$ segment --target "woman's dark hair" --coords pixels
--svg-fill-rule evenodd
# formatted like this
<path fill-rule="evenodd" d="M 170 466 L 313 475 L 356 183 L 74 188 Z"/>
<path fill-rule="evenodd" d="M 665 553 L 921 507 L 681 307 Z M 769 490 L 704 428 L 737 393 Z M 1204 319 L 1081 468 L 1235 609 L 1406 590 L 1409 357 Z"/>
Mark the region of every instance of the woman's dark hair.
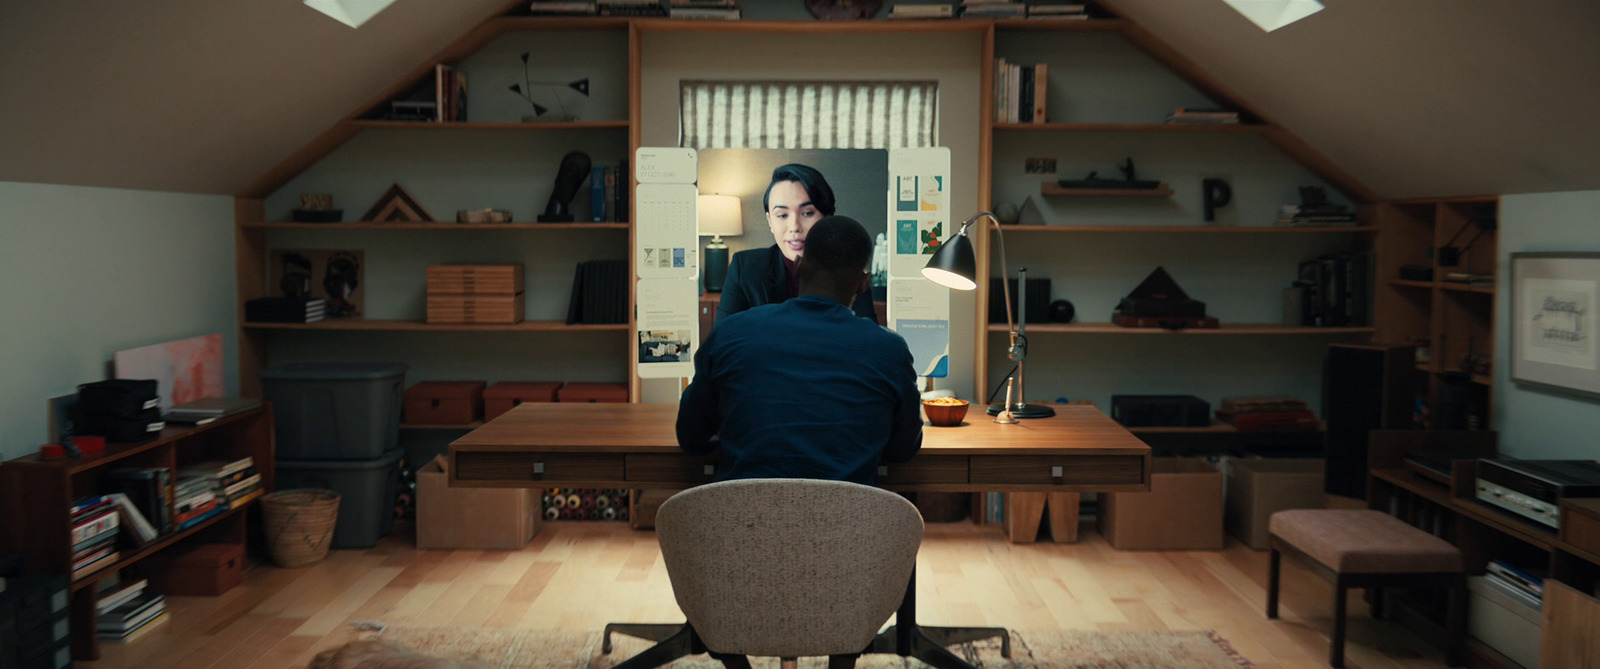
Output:
<path fill-rule="evenodd" d="M 776 184 L 789 181 L 798 182 L 809 196 L 812 204 L 825 216 L 832 216 L 835 212 L 835 199 L 832 189 L 821 173 L 813 167 L 796 163 L 779 166 L 773 171 L 771 180 L 763 198 L 763 212 L 770 211 L 769 199 L 772 188 Z"/>

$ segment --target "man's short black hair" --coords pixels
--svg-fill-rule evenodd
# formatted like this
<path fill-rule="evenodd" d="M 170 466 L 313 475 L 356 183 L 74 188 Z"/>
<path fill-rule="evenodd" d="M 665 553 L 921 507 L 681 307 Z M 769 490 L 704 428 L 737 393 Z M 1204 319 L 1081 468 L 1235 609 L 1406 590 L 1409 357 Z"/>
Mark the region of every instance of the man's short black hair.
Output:
<path fill-rule="evenodd" d="M 770 211 L 769 199 L 772 188 L 776 184 L 789 181 L 798 182 L 806 192 L 812 205 L 824 216 L 832 216 L 836 209 L 835 197 L 830 185 L 819 171 L 807 165 L 795 163 L 780 166 L 775 169 L 763 197 L 763 211 Z"/>
<path fill-rule="evenodd" d="M 853 219 L 845 216 L 828 216 L 815 223 L 806 235 L 801 268 L 833 275 L 853 285 L 868 268 L 873 256 L 873 241 L 863 226 Z"/>

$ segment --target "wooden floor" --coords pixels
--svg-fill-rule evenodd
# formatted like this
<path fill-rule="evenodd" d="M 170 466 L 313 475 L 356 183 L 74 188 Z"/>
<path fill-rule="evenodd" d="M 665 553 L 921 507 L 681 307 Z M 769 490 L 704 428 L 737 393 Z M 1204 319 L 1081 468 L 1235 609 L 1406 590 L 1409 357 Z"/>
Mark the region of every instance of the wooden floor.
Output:
<path fill-rule="evenodd" d="M 492 626 L 599 630 L 607 622 L 681 622 L 652 531 L 633 531 L 621 522 L 547 523 L 532 543 L 522 551 L 418 551 L 405 527 L 370 550 L 336 551 L 315 567 L 291 570 L 259 565 L 247 572 L 244 584 L 216 598 L 169 597 L 170 622 L 130 645 L 103 645 L 103 659 L 78 666 L 107 669 L 161 666 L 167 669 L 303 667 L 315 653 L 348 640 L 350 622 L 365 620 L 435 626 Z M 1086 525 L 1079 544 L 1010 544 L 997 528 L 963 523 L 929 525 L 918 563 L 920 619 L 930 625 L 1003 626 L 1012 629 L 1215 630 L 1260 667 L 1325 667 L 1332 587 L 1286 558 L 1280 621 L 1267 621 L 1263 614 L 1267 556 L 1232 541 L 1222 552 L 1117 552 Z M 1441 653 L 1391 622 L 1370 620 L 1358 592 L 1352 594 L 1347 666 L 1360 669 L 1443 667 Z"/>

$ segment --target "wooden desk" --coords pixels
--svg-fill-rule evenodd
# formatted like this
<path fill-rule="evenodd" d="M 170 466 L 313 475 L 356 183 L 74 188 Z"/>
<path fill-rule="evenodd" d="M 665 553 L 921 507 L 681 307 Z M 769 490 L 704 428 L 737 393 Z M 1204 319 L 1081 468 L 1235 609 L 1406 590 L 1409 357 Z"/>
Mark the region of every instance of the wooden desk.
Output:
<path fill-rule="evenodd" d="M 678 447 L 675 434 L 676 404 L 561 404 L 525 403 L 450 444 L 450 485 L 472 487 L 683 488 L 714 481 L 718 456 L 686 456 Z M 1150 483 L 1150 448 L 1091 405 L 1057 406 L 1057 417 L 1000 425 L 980 414 L 958 427 L 924 427 L 922 451 L 908 463 L 879 467 L 878 486 L 901 491 L 965 492 L 1146 492 Z"/>

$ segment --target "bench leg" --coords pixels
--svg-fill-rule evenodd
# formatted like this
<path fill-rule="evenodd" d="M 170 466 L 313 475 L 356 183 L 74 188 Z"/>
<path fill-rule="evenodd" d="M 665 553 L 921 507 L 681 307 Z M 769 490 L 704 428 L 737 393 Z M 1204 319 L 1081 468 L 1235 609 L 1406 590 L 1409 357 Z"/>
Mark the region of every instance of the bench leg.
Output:
<path fill-rule="evenodd" d="M 1336 576 L 1334 587 L 1333 629 L 1330 643 L 1329 662 L 1330 666 L 1336 669 L 1343 667 L 1346 626 L 1346 600 L 1347 588 L 1343 574 Z"/>
<path fill-rule="evenodd" d="M 1281 555 L 1277 548 L 1273 546 L 1270 550 L 1269 565 L 1269 579 L 1267 595 L 1266 615 L 1268 619 L 1278 619 L 1278 608 Z"/>
<path fill-rule="evenodd" d="M 1370 615 L 1374 619 L 1382 619 L 1384 614 L 1385 602 L 1385 589 L 1379 585 L 1365 589 L 1365 598 L 1369 606 Z"/>
<path fill-rule="evenodd" d="M 1466 586 L 1465 574 L 1452 579 L 1448 599 L 1446 650 L 1446 664 L 1451 667 L 1464 666 L 1464 650 L 1467 621 L 1468 594 Z"/>

